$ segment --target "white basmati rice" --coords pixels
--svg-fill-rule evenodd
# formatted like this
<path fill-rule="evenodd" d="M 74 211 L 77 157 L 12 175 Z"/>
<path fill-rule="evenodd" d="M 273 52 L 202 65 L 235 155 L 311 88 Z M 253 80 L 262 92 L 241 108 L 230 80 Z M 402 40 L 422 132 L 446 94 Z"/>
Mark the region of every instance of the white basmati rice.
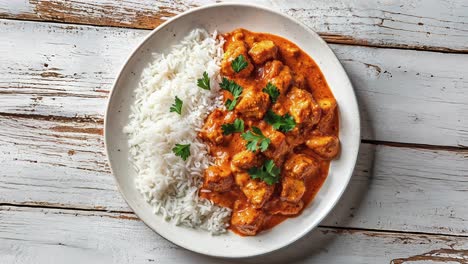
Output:
<path fill-rule="evenodd" d="M 130 159 L 137 171 L 136 186 L 146 199 L 153 207 L 155 213 L 161 215 L 167 220 L 179 225 L 196 228 L 201 228 L 215 234 L 225 232 L 227 225 L 227 221 L 230 215 L 230 210 L 215 205 L 209 201 L 198 197 L 198 187 L 201 183 L 203 171 L 211 164 L 209 158 L 206 145 L 197 138 L 197 134 L 203 124 L 205 117 L 214 109 L 220 106 L 219 89 L 220 73 L 220 62 L 223 54 L 222 41 L 216 39 L 216 33 L 210 36 L 208 32 L 202 29 L 195 29 L 178 44 L 172 47 L 168 54 L 154 54 L 154 62 L 143 71 L 140 84 L 135 93 L 136 100 L 132 107 L 129 124 L 123 129 L 128 135 L 131 156 Z M 191 144 L 190 150 L 191 154 L 186 161 L 174 155 L 172 149 L 176 143 L 183 144 Z M 211 90 L 207 91 L 197 87 L 197 79 L 201 77 L 205 70 L 210 77 Z M 176 95 L 183 101 L 182 115 L 168 111 L 173 103 Z"/>

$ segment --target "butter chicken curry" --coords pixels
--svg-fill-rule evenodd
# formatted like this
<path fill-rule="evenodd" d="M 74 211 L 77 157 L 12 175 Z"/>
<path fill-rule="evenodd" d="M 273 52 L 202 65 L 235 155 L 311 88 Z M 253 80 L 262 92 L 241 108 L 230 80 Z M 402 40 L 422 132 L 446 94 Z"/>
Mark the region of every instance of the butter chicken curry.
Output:
<path fill-rule="evenodd" d="M 214 160 L 214 165 L 205 170 L 203 184 L 200 188 L 200 196 L 210 200 L 218 205 L 232 209 L 230 229 L 241 235 L 255 235 L 259 232 L 273 227 L 289 217 L 297 216 L 314 197 L 327 177 L 330 161 L 338 155 L 339 151 L 337 104 L 320 70 L 313 60 L 296 45 L 285 39 L 271 34 L 250 32 L 244 29 L 237 29 L 225 35 L 224 55 L 221 65 L 221 72 L 224 77 L 220 85 L 226 107 L 216 109 L 207 117 L 199 136 L 209 147 L 209 152 Z"/>

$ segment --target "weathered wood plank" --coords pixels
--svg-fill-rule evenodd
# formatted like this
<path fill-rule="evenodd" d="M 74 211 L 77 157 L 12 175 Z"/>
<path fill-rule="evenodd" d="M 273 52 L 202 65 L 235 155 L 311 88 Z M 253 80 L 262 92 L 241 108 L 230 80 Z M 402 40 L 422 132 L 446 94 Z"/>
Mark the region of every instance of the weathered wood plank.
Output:
<path fill-rule="evenodd" d="M 468 119 L 468 84 L 466 80 L 468 76 L 468 55 L 461 55 L 402 50 L 368 48 L 348 46 L 333 46 L 332 47 L 348 73 L 355 88 L 361 112 L 363 138 L 376 140 L 454 146 L 468 146 L 468 123 L 463 121 Z"/>
<path fill-rule="evenodd" d="M 468 238 L 436 235 L 385 233 L 366 231 L 318 228 L 299 241 L 284 249 L 261 257 L 238 260 L 217 259 L 204 256 L 184 250 L 168 242 L 152 232 L 132 214 L 119 214 L 99 212 L 89 212 L 66 210 L 0 207 L 0 253 L 3 263 L 154 263 L 327 263 L 345 264 L 356 263 L 362 264 L 385 263 L 429 263 L 466 263 L 468 259 Z"/>
<path fill-rule="evenodd" d="M 0 24 L 0 33 L 6 41 L 0 42 L 0 89 L 0 112 L 14 114 L 28 114 L 101 118 L 104 112 L 106 97 L 114 79 L 123 62 L 135 45 L 146 35 L 149 31 L 82 26 L 75 26 L 2 20 Z M 355 86 L 361 110 L 364 139 L 451 146 L 468 146 L 468 124 L 463 121 L 468 119 L 468 81 L 467 83 L 468 54 L 445 54 L 441 53 L 335 45 L 331 45 L 344 65 Z M 28 41 L 24 41 L 24 35 L 28 35 Z"/>
<path fill-rule="evenodd" d="M 1 202 L 41 205 L 40 204 L 65 207 L 70 206 L 81 208 L 103 209 L 104 207 L 117 210 L 123 208 L 129 210 L 117 190 L 106 161 L 103 145 L 102 130 L 102 124 L 87 122 L 80 123 L 73 122 L 38 120 L 20 118 L 0 117 L 0 165 L 1 169 L 0 176 Z"/>
<path fill-rule="evenodd" d="M 468 209 L 465 205 L 468 191 L 468 152 L 416 149 L 362 144 L 357 166 L 349 188 L 331 215 L 322 224 L 328 226 L 423 232 L 464 235 L 468 234 Z M 0 117 L 0 164 L 2 168 L 0 172 L 0 203 L 6 203 L 105 210 L 126 211 L 130 210 L 117 191 L 117 187 L 106 165 L 101 134 L 101 124 L 83 122 L 79 123 L 66 121 Z"/>
<path fill-rule="evenodd" d="M 468 22 L 468 6 L 464 0 L 449 1 L 382 1 L 356 1 L 321 0 L 293 1 L 259 0 L 250 1 L 245 0 L 241 2 L 262 4 L 289 14 L 299 19 L 318 32 L 328 41 L 332 43 L 337 43 L 436 50 L 468 52 L 468 31 L 466 30 Z M 0 0 L 0 18 L 6 18 L 74 23 L 107 26 L 113 26 L 152 29 L 169 18 L 193 7 L 211 3 L 228 1 L 202 0 L 158 1 L 146 0 L 120 0 L 116 1 L 102 0 L 80 0 L 76 1 L 56 0 L 40 0 L 18 1 Z"/>
<path fill-rule="evenodd" d="M 115 29 L 110 29 L 95 27 L 87 27 L 16 22 L 2 20 L 0 24 L 0 34 L 4 40 L 0 42 L 0 51 L 3 55 L 1 59 L 0 74 L 0 111 L 6 113 L 49 115 L 72 117 L 77 116 L 82 117 L 86 116 L 102 118 L 109 89 L 118 71 L 134 46 L 146 35 L 147 31 Z M 23 40 L 28 35 L 28 41 Z"/>
<path fill-rule="evenodd" d="M 468 192 L 468 151 L 459 152 L 406 148 L 361 144 L 361 147 L 355 171 L 351 181 L 343 197 L 329 216 L 322 223 L 323 225 L 388 230 L 413 231 L 464 235 L 468 234 L 468 209 L 464 205 Z"/>

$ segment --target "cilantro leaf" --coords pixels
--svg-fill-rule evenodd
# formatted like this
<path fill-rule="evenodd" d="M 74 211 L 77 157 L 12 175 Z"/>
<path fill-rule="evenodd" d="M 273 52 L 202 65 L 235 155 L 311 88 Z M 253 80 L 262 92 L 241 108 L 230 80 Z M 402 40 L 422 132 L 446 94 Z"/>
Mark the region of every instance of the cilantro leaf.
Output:
<path fill-rule="evenodd" d="M 243 88 L 234 81 L 230 80 L 225 77 L 223 77 L 222 82 L 218 85 L 220 85 L 221 89 L 229 91 L 235 97 L 236 97 L 240 96 L 243 90 Z"/>
<path fill-rule="evenodd" d="M 222 80 L 221 84 L 220 82 L 219 84 L 221 88 L 221 89 L 230 91 L 230 88 L 229 88 L 231 84 L 232 81 L 231 81 L 225 77 L 223 77 Z"/>
<path fill-rule="evenodd" d="M 224 124 L 221 126 L 223 133 L 223 135 L 227 135 L 232 134 L 236 132 L 243 132 L 244 130 L 244 122 L 242 119 L 236 118 L 233 123 L 228 124 Z"/>
<path fill-rule="evenodd" d="M 244 56 L 241 54 L 232 61 L 231 64 L 232 69 L 237 73 L 238 73 L 242 70 L 248 66 L 248 62 L 246 61 Z"/>
<path fill-rule="evenodd" d="M 268 83 L 264 89 L 263 87 L 263 92 L 268 94 L 270 97 L 272 103 L 275 103 L 280 94 L 280 92 L 277 87 L 269 82 Z"/>
<path fill-rule="evenodd" d="M 288 114 L 286 114 L 283 116 L 278 115 L 271 110 L 268 110 L 268 111 L 265 116 L 265 121 L 270 124 L 273 128 L 282 132 L 287 132 L 293 130 L 296 125 L 296 123 L 293 117 Z"/>
<path fill-rule="evenodd" d="M 228 111 L 232 111 L 235 107 L 237 103 L 237 98 L 233 99 L 235 100 L 228 99 L 226 100 L 225 105 L 225 106 Z"/>
<path fill-rule="evenodd" d="M 190 144 L 175 144 L 175 146 L 172 150 L 175 155 L 180 157 L 185 161 L 190 155 Z"/>
<path fill-rule="evenodd" d="M 242 94 L 243 88 L 235 82 L 224 77 L 223 76 L 222 82 L 218 84 L 220 85 L 221 89 L 229 91 L 233 96 L 234 98 L 233 100 L 229 99 L 226 100 L 225 105 L 228 111 L 232 111 L 235 107 L 237 103 L 237 100 L 240 96 Z"/>
<path fill-rule="evenodd" d="M 170 112 L 175 112 L 179 114 L 180 116 L 181 114 L 183 102 L 184 101 L 180 100 L 176 95 L 175 99 L 175 103 L 170 107 Z"/>
<path fill-rule="evenodd" d="M 259 179 L 265 182 L 270 185 L 272 185 L 278 182 L 279 182 L 280 169 L 276 166 L 273 160 L 268 160 L 260 167 L 254 167 L 249 169 L 248 172 L 252 179 Z"/>
<path fill-rule="evenodd" d="M 247 141 L 247 143 L 246 147 L 248 151 L 254 152 L 258 150 L 260 148 L 261 153 L 262 152 L 266 151 L 268 147 L 271 142 L 271 140 L 265 136 L 263 134 L 259 128 L 257 127 L 252 127 L 252 130 L 241 134 L 242 138 Z"/>
<path fill-rule="evenodd" d="M 203 74 L 203 78 L 197 79 L 197 86 L 201 88 L 206 90 L 210 90 L 210 80 L 206 71 Z"/>

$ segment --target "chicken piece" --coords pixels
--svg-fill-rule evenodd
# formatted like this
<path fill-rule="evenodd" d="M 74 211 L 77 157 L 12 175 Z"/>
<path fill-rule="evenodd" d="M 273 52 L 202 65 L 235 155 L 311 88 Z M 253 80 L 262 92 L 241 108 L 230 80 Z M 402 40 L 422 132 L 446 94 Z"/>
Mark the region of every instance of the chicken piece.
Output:
<path fill-rule="evenodd" d="M 225 111 L 225 115 L 223 119 L 224 124 L 231 123 L 233 123 L 237 116 L 236 115 L 233 111 L 229 111 L 226 113 Z"/>
<path fill-rule="evenodd" d="M 297 74 L 296 72 L 293 77 L 293 85 L 301 89 L 306 89 L 306 81 L 305 77 L 301 74 Z"/>
<path fill-rule="evenodd" d="M 204 177 L 203 188 L 206 189 L 217 192 L 229 191 L 234 181 L 230 169 L 222 166 L 209 166 L 204 172 Z"/>
<path fill-rule="evenodd" d="M 226 48 L 221 64 L 221 74 L 232 77 L 233 76 L 244 77 L 248 77 L 254 69 L 254 65 L 252 63 L 250 58 L 247 53 L 247 47 L 244 41 L 240 40 L 235 40 L 230 42 Z M 247 67 L 243 69 L 237 73 L 233 70 L 231 63 L 241 54 L 247 62 Z"/>
<path fill-rule="evenodd" d="M 232 214 L 231 221 L 231 226 L 239 232 L 244 235 L 252 236 L 257 234 L 263 224 L 265 217 L 265 215 L 261 209 L 258 209 L 247 203 L 238 200 L 235 202 L 234 207 Z"/>
<path fill-rule="evenodd" d="M 232 31 L 231 36 L 232 36 L 232 40 L 238 41 L 239 40 L 244 40 L 245 35 L 244 34 L 244 30 L 239 28 L 240 29 L 234 29 L 236 30 Z"/>
<path fill-rule="evenodd" d="M 299 51 L 300 52 L 299 48 L 293 46 L 289 46 L 289 45 L 282 51 L 284 51 L 283 55 L 290 57 L 297 57 L 295 56 L 299 55 Z"/>
<path fill-rule="evenodd" d="M 280 72 L 283 68 L 284 66 L 282 62 L 278 60 L 272 60 L 274 61 L 270 61 L 266 62 L 263 68 L 262 79 L 266 80 L 270 80 L 272 78 L 276 77 Z"/>
<path fill-rule="evenodd" d="M 300 125 L 296 125 L 294 128 L 287 133 L 286 140 L 290 148 L 292 149 L 295 147 L 304 143 L 304 136 L 306 133 L 305 129 L 301 126 Z"/>
<path fill-rule="evenodd" d="M 274 185 L 269 185 L 262 181 L 257 180 L 251 178 L 247 172 L 240 172 L 235 174 L 235 183 L 239 186 L 241 190 L 247 198 L 250 203 L 255 207 L 262 207 L 267 200 L 272 196 L 274 189 Z"/>
<path fill-rule="evenodd" d="M 290 68 L 288 66 L 284 66 L 283 68 L 278 75 L 270 80 L 271 83 L 277 87 L 280 93 L 280 95 L 285 95 L 287 92 L 292 83 L 292 76 Z"/>
<path fill-rule="evenodd" d="M 283 201 L 286 201 L 294 203 L 300 201 L 305 192 L 305 184 L 303 180 L 299 180 L 291 177 L 284 177 L 282 180 L 282 190 L 280 196 Z"/>
<path fill-rule="evenodd" d="M 247 35 L 244 40 L 247 44 L 249 47 L 250 49 L 253 45 L 253 44 L 257 42 L 258 40 L 258 38 L 254 35 Z"/>
<path fill-rule="evenodd" d="M 224 121 L 225 115 L 224 111 L 223 111 L 219 109 L 215 109 L 206 119 L 206 120 L 200 132 L 199 131 L 199 136 L 201 139 L 209 141 L 215 144 L 219 144 L 223 143 L 224 139 L 223 134 L 221 127 Z"/>
<path fill-rule="evenodd" d="M 266 211 L 270 214 L 279 214 L 288 216 L 291 215 L 295 215 L 299 213 L 302 209 L 304 205 L 303 201 L 301 199 L 300 201 L 296 203 L 292 203 L 287 201 L 283 201 L 279 199 L 272 199 L 272 200 L 268 202 L 265 206 L 265 211 Z"/>
<path fill-rule="evenodd" d="M 317 162 L 310 157 L 304 154 L 292 154 L 286 161 L 283 168 L 283 175 L 286 177 L 290 177 L 298 179 L 302 179 L 316 174 L 319 170 L 319 166 Z"/>
<path fill-rule="evenodd" d="M 244 151 L 239 152 L 233 156 L 231 163 L 231 168 L 234 170 L 246 170 L 258 165 L 261 160 L 260 159 L 256 154 L 252 152 L 247 150 L 242 150 Z"/>
<path fill-rule="evenodd" d="M 313 136 L 313 137 L 306 141 L 306 146 L 312 150 L 321 157 L 327 160 L 330 160 L 334 158 L 338 155 L 340 149 L 340 145 L 339 140 L 336 136 Z"/>
<path fill-rule="evenodd" d="M 318 123 L 320 119 L 321 115 L 321 110 L 319 106 L 313 98 L 312 94 L 305 90 L 297 88 L 298 87 L 293 87 L 287 95 L 290 105 L 289 112 L 296 122 L 300 124 L 302 123 L 306 123 L 310 125 L 313 125 Z"/>
<path fill-rule="evenodd" d="M 263 118 L 263 117 L 266 112 L 269 105 L 269 95 L 265 93 L 260 92 L 256 92 L 252 89 L 245 89 L 242 96 L 235 109 L 245 117 L 250 117 L 259 119 Z"/>
<path fill-rule="evenodd" d="M 261 208 L 265 203 L 272 196 L 274 189 L 274 185 L 269 185 L 262 181 L 253 179 L 249 179 L 241 188 L 242 191 L 252 205 L 253 206 L 257 208 Z"/>
<path fill-rule="evenodd" d="M 328 134 L 332 132 L 334 128 L 333 125 L 334 125 L 335 113 L 337 106 L 336 101 L 332 98 L 324 98 L 317 101 L 320 107 L 322 112 L 322 116 L 317 126 L 317 129 L 321 132 L 325 134 Z"/>
<path fill-rule="evenodd" d="M 251 179 L 250 175 L 246 172 L 239 172 L 235 174 L 235 183 L 240 187 L 241 187 L 247 184 L 250 179 L 251 181 Z"/>
<path fill-rule="evenodd" d="M 277 100 L 271 107 L 272 111 L 278 115 L 283 116 L 289 113 L 289 101 L 285 95 L 281 95 L 281 93 Z"/>
<path fill-rule="evenodd" d="M 280 95 L 284 95 L 292 84 L 293 78 L 291 70 L 288 66 L 285 66 L 282 62 L 277 60 L 268 61 L 263 68 L 262 79 L 266 81 L 271 83 L 277 87 L 280 92 Z"/>
<path fill-rule="evenodd" d="M 256 42 L 254 43 L 248 52 L 255 64 L 261 64 L 268 60 L 275 59 L 276 59 L 278 51 L 278 48 L 273 41 L 269 40 L 262 40 L 264 41 Z"/>
<path fill-rule="evenodd" d="M 270 139 L 270 143 L 268 148 L 263 154 L 270 159 L 273 159 L 275 163 L 279 165 L 279 166 L 283 163 L 285 154 L 289 151 L 289 147 L 287 142 L 286 140 L 286 136 L 282 133 L 273 129 L 270 126 L 270 129 L 264 130 L 264 135 Z"/>

